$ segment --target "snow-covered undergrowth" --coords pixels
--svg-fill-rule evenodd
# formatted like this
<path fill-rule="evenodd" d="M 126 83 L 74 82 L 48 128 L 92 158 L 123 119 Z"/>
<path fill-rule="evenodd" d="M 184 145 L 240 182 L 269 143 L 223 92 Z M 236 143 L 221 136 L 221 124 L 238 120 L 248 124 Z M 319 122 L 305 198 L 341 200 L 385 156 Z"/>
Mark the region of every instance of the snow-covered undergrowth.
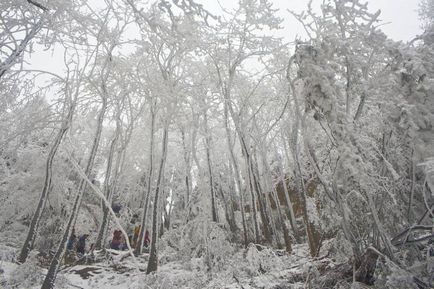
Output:
<path fill-rule="evenodd" d="M 171 289 L 180 288 L 251 289 L 256 288 L 275 289 L 322 288 L 351 289 L 361 288 L 382 289 L 402 289 L 413 288 L 414 282 L 412 274 L 408 271 L 401 269 L 389 260 L 378 260 L 375 273 L 375 284 L 371 286 L 352 281 L 352 269 L 346 256 L 334 253 L 337 247 L 337 239 L 325 241 L 318 258 L 310 258 L 307 244 L 293 244 L 293 252 L 289 254 L 283 250 L 279 250 L 256 244 L 249 244 L 248 248 L 231 248 L 232 253 L 226 255 L 210 267 L 208 254 L 188 253 L 179 251 L 167 245 L 163 239 L 158 271 L 150 274 L 146 274 L 146 266 L 150 255 L 146 253 L 138 257 L 136 263 L 126 251 L 117 251 L 113 250 L 97 251 L 74 263 L 64 265 L 57 276 L 55 288 L 62 289 L 80 288 L 85 289 Z M 41 263 L 41 257 L 34 253 L 25 264 L 19 265 L 15 263 L 16 249 L 2 244 L 0 248 L 0 288 L 9 289 L 39 289 L 47 271 Z M 430 268 L 413 268 L 418 271 L 426 271 Z M 187 259 L 188 254 L 197 255 Z"/>
<path fill-rule="evenodd" d="M 165 289 L 186 288 L 303 288 L 303 284 L 314 267 L 324 263 L 324 259 L 317 261 L 311 260 L 307 255 L 307 245 L 296 245 L 293 252 L 290 256 L 285 252 L 257 245 L 251 244 L 247 249 L 237 249 L 234 254 L 225 256 L 218 268 L 209 268 L 205 256 L 190 259 L 165 261 L 161 257 L 159 272 L 147 275 L 145 272 L 148 255 L 144 254 L 138 260 L 138 269 L 126 252 L 119 254 L 108 253 L 110 257 L 94 263 L 63 268 L 57 277 L 56 288 L 63 289 L 81 288 L 86 289 L 157 288 Z M 13 261 L 15 250 L 9 247 L 3 247 L 1 251 L 2 257 L 0 265 L 1 286 L 6 289 L 19 288 L 39 288 L 46 270 L 40 267 L 34 255 L 26 264 L 18 265 Z"/>

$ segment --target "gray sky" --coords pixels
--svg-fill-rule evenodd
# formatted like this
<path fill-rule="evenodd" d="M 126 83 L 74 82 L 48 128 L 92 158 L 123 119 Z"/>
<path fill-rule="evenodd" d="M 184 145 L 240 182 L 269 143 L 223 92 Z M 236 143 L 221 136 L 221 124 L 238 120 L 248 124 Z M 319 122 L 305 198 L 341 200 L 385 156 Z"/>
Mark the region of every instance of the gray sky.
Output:
<path fill-rule="evenodd" d="M 420 1 L 416 0 L 370 0 L 368 2 L 370 7 L 376 10 L 380 9 L 382 11 L 380 18 L 385 22 L 390 22 L 390 24 L 385 25 L 381 28 L 385 33 L 395 40 L 402 40 L 407 41 L 413 39 L 417 35 L 421 33 L 419 17 L 417 12 Z"/>
<path fill-rule="evenodd" d="M 381 10 L 380 18 L 385 25 L 381 29 L 390 37 L 395 40 L 399 40 L 408 41 L 412 39 L 417 35 L 421 33 L 420 24 L 417 11 L 420 0 L 362 0 L 361 3 L 368 2 L 368 7 L 371 12 L 375 12 Z M 300 24 L 286 11 L 289 9 L 299 12 L 305 9 L 309 0 L 271 0 L 275 8 L 279 9 L 278 15 L 284 19 L 284 36 L 291 42 L 296 35 L 303 35 L 303 30 Z M 212 12 L 219 10 L 219 3 L 225 7 L 234 7 L 238 0 L 195 0 L 200 3 Z M 322 2 L 322 0 L 313 0 L 313 7 L 318 7 Z"/>
<path fill-rule="evenodd" d="M 375 13 L 379 8 L 382 12 L 380 18 L 384 24 L 381 28 L 388 36 L 395 40 L 409 41 L 417 35 L 421 33 L 420 24 L 417 11 L 420 0 L 367 0 L 370 11 Z M 275 8 L 279 9 L 278 16 L 284 19 L 284 29 L 277 34 L 283 37 L 288 41 L 293 41 L 297 35 L 304 36 L 303 27 L 286 11 L 289 9 L 299 12 L 306 8 L 309 0 L 271 0 L 274 4 Z M 60 73 L 63 67 L 63 55 L 60 49 L 53 51 L 41 51 L 39 50 L 28 58 L 31 67 L 37 69 L 42 69 L 59 72 Z M 202 3 L 208 10 L 214 13 L 220 10 L 219 2 L 226 8 L 235 7 L 238 0 L 195 0 L 199 3 Z M 323 0 L 313 0 L 313 7 L 318 7 Z M 104 0 L 88 0 L 92 3 L 97 5 L 98 2 Z"/>

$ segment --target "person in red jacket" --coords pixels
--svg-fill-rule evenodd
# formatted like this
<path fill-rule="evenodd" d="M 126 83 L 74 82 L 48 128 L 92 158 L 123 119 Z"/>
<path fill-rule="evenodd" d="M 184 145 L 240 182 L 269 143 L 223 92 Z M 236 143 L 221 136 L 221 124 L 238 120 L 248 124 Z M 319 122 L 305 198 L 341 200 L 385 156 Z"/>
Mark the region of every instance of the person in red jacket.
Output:
<path fill-rule="evenodd" d="M 119 250 L 121 249 L 122 241 L 122 232 L 119 230 L 115 230 L 113 233 L 113 237 L 111 243 L 111 249 Z"/>
<path fill-rule="evenodd" d="M 149 235 L 149 231 L 147 230 L 145 231 L 144 242 L 144 246 L 147 248 L 149 246 L 150 242 Z"/>

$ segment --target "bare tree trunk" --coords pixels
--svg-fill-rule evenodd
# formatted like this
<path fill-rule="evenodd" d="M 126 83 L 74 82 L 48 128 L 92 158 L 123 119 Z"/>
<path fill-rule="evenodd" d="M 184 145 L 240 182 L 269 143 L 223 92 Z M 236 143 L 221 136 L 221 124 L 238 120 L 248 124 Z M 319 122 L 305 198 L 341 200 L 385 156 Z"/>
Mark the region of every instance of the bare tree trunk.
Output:
<path fill-rule="evenodd" d="M 290 87 L 294 94 L 294 99 L 296 114 L 296 120 L 294 126 L 292 130 L 293 134 L 291 148 L 292 146 L 292 154 L 296 167 L 297 190 L 300 194 L 302 207 L 303 217 L 305 225 L 306 233 L 308 239 L 310 254 L 313 257 L 319 253 L 318 250 L 320 243 L 320 238 L 318 237 L 318 233 L 313 223 L 310 219 L 307 211 L 307 207 L 306 188 L 302 173 L 301 166 L 299 158 L 298 143 L 298 133 L 300 122 L 301 114 L 297 96 L 293 80 L 290 79 L 289 70 L 289 63 L 287 77 Z M 304 118 L 301 119 L 303 129 L 306 135 L 306 130 Z M 304 137 L 305 145 L 307 139 Z M 308 154 L 311 152 L 307 152 Z"/>
<path fill-rule="evenodd" d="M 121 145 L 118 149 L 116 153 L 116 159 L 114 169 L 114 173 L 112 176 L 109 186 L 108 195 L 106 195 L 106 199 L 111 203 L 112 201 L 112 197 L 118 183 L 118 179 L 120 174 L 123 169 L 124 164 L 125 160 L 126 149 L 131 138 L 132 133 L 133 129 L 132 123 L 127 129 Z M 103 223 L 105 217 L 105 225 L 100 227 L 100 233 L 102 233 L 100 249 L 103 248 L 107 238 L 107 231 L 108 225 L 111 219 L 110 209 L 106 207 L 103 201 L 103 212 L 108 214 L 103 216 Z M 120 120 L 118 117 L 119 124 L 120 126 Z M 95 247 L 98 248 L 98 246 Z"/>
<path fill-rule="evenodd" d="M 72 120 L 75 104 L 71 103 L 66 117 L 65 118 L 62 123 L 62 126 L 58 132 L 46 160 L 44 185 L 40 196 L 36 210 L 33 215 L 29 230 L 18 259 L 19 263 L 24 263 L 33 247 L 36 237 L 38 230 L 41 217 L 45 208 L 46 203 L 49 195 L 51 191 L 52 173 L 52 163 L 64 136 L 68 129 Z"/>
<path fill-rule="evenodd" d="M 111 191 L 113 190 L 112 185 L 111 179 L 112 165 L 116 147 L 119 136 L 120 126 L 119 120 L 117 120 L 117 125 L 116 129 L 115 134 L 111 142 L 108 158 L 104 182 L 104 194 L 108 201 L 111 201 L 111 195 L 112 195 Z M 103 205 L 103 215 L 98 234 L 95 244 L 95 248 L 99 250 L 99 249 L 103 248 L 105 241 L 105 233 L 107 229 L 109 211 L 107 207 Z"/>
<path fill-rule="evenodd" d="M 267 188 L 267 193 L 271 188 L 272 197 L 276 205 L 277 213 L 278 220 L 282 228 L 283 234 L 283 238 L 285 243 L 286 251 L 291 254 L 292 251 L 292 245 L 291 239 L 289 236 L 288 228 L 286 226 L 285 220 L 277 193 L 276 188 L 273 183 L 273 177 L 271 173 L 270 165 L 268 164 L 267 159 L 265 148 L 261 148 L 261 156 L 265 172 L 264 181 Z M 280 241 L 277 236 L 277 234 L 275 231 L 276 240 L 279 246 Z M 270 210 L 271 214 L 272 214 L 271 208 Z M 267 199 L 269 199 L 268 196 L 267 194 Z"/>
<path fill-rule="evenodd" d="M 185 176 L 186 194 L 186 198 L 183 203 L 184 209 L 187 203 L 189 203 L 191 188 L 191 184 L 190 186 L 191 180 L 191 165 L 190 154 L 188 151 L 185 138 L 185 132 L 183 128 L 181 129 L 181 133 L 183 148 L 184 157 L 185 165 Z"/>
<path fill-rule="evenodd" d="M 380 222 L 378 214 L 373 200 L 371 195 L 370 195 L 368 191 L 367 195 L 369 207 L 371 212 L 373 216 L 374 222 L 377 228 L 379 234 L 383 242 L 387 256 L 394 262 L 395 258 L 392 249 L 392 245 L 390 239 L 386 234 L 381 222 Z"/>
<path fill-rule="evenodd" d="M 259 173 L 255 164 L 251 158 L 251 167 L 252 165 L 251 172 L 253 177 L 254 187 L 258 200 L 260 211 L 260 213 L 263 229 L 264 234 L 267 241 L 271 244 L 273 243 L 273 236 L 272 234 L 273 226 L 270 220 L 269 216 L 267 212 L 266 198 L 262 192 L 262 189 L 259 182 Z"/>
<path fill-rule="evenodd" d="M 210 152 L 211 138 L 209 134 L 207 120 L 207 112 L 205 111 L 204 115 L 205 137 L 206 156 L 207 158 L 208 169 L 210 188 L 211 205 L 212 221 L 214 222 L 218 222 L 218 219 L 216 206 L 214 186 L 213 177 L 212 166 Z"/>
<path fill-rule="evenodd" d="M 228 208 L 228 215 L 232 223 L 232 230 L 234 234 L 239 230 L 238 226 L 237 226 L 235 214 L 234 205 L 236 202 L 233 192 L 235 185 L 234 186 L 234 181 L 232 176 L 232 172 L 229 172 L 230 168 L 229 167 L 227 171 L 226 172 L 228 176 L 227 178 L 228 180 L 228 186 L 229 198 L 224 201 Z M 220 184 L 223 184 L 223 178 L 221 174 L 220 177 Z M 223 194 L 223 189 L 222 192 Z"/>
<path fill-rule="evenodd" d="M 260 179 L 261 180 L 258 163 L 256 151 L 255 149 L 254 158 L 254 170 L 256 177 L 257 184 L 258 190 L 258 194 L 262 200 L 263 204 L 263 208 L 264 212 L 265 220 L 271 229 L 270 232 L 270 239 L 269 241 L 272 245 L 273 241 L 279 246 L 280 246 L 280 241 L 277 232 L 271 208 L 270 200 L 269 195 L 269 191 L 263 191 L 263 186 L 262 188 Z"/>
<path fill-rule="evenodd" d="M 227 139 L 227 143 L 230 154 L 231 162 L 236 180 L 235 185 L 240 198 L 240 209 L 242 220 L 243 229 L 244 245 L 246 249 L 248 245 L 247 225 L 246 222 L 245 209 L 245 205 L 244 196 L 242 190 L 240 173 L 239 169 L 238 164 L 235 157 L 231 137 L 231 133 L 229 127 L 228 112 L 228 108 L 226 104 L 224 108 L 225 123 L 225 127 Z"/>
<path fill-rule="evenodd" d="M 168 229 L 169 231 L 171 223 L 171 219 L 173 208 L 173 199 L 168 203 L 168 207 L 166 211 L 165 207 L 163 208 L 165 213 L 164 216 L 165 220 L 164 221 L 164 225 L 167 231 Z"/>
<path fill-rule="evenodd" d="M 278 158 L 279 162 L 278 166 L 280 182 L 282 183 L 282 186 L 284 191 L 285 199 L 287 210 L 287 217 L 289 220 L 293 231 L 294 237 L 297 243 L 301 242 L 300 241 L 300 238 L 298 232 L 296 224 L 296 220 L 295 217 L 292 203 L 290 199 L 286 181 L 284 175 L 283 170 L 283 166 L 282 162 L 280 158 Z"/>
<path fill-rule="evenodd" d="M 142 254 L 144 239 L 146 228 L 145 229 L 146 224 L 147 208 L 148 210 L 150 195 L 152 186 L 151 185 L 153 177 L 153 164 L 154 142 L 155 120 L 155 106 L 152 100 L 151 103 L 151 122 L 150 143 L 149 164 L 148 177 L 145 202 L 143 208 L 141 223 L 139 234 L 134 252 L 137 255 Z"/>
<path fill-rule="evenodd" d="M 282 213 L 280 201 L 278 197 L 276 189 L 272 186 L 272 195 L 277 207 L 278 217 L 279 222 L 282 229 L 284 238 L 285 246 L 287 252 L 290 253 L 292 252 L 292 242 L 285 220 L 285 214 Z"/>
<path fill-rule="evenodd" d="M 68 241 L 70 237 L 77 218 L 83 195 L 87 184 L 83 178 L 80 182 L 79 188 L 67 223 L 64 229 L 64 232 L 55 255 L 52 259 L 41 289 L 50 289 L 54 288 L 54 284 L 57 274 L 65 253 Z M 107 92 L 105 84 L 103 80 L 102 87 L 102 101 L 103 103 L 100 111 L 98 117 L 96 132 L 85 171 L 85 175 L 89 178 L 93 167 L 101 136 L 103 121 L 107 106 Z"/>
<path fill-rule="evenodd" d="M 407 211 L 407 219 L 410 224 L 412 219 L 412 214 L 414 217 L 413 207 L 412 209 L 413 204 L 415 188 L 416 180 L 416 168 L 414 156 L 414 146 L 412 150 L 411 165 L 412 163 L 411 172 L 411 176 L 412 180 L 410 193 L 408 206 Z"/>
<path fill-rule="evenodd" d="M 219 190 L 219 192 L 223 202 L 225 209 L 225 217 L 230 229 L 230 230 L 233 234 L 236 233 L 237 229 L 237 228 L 233 218 L 232 220 L 232 214 L 231 216 L 229 205 L 223 191 L 222 185 L 222 181 L 220 177 Z"/>
<path fill-rule="evenodd" d="M 245 154 L 246 170 L 246 174 L 248 181 L 250 194 L 251 196 L 251 209 L 253 212 L 253 219 L 255 236 L 255 240 L 256 244 L 261 242 L 259 226 L 257 218 L 257 209 L 255 192 L 253 186 L 253 182 L 254 182 L 251 171 L 250 161 L 249 161 L 247 156 Z"/>
<path fill-rule="evenodd" d="M 172 168 L 172 171 L 168 187 L 167 193 L 163 194 L 163 199 L 161 207 L 161 209 L 163 212 L 164 222 L 161 223 L 164 224 L 164 228 L 167 230 L 171 229 L 170 228 L 171 216 L 173 205 L 173 184 L 174 180 L 175 168 Z M 170 201 L 168 200 L 169 198 L 170 196 Z"/>
<path fill-rule="evenodd" d="M 302 175 L 300 162 L 299 162 L 297 149 L 294 149 L 294 159 L 297 164 L 297 169 L 296 178 L 298 179 L 297 184 L 298 182 L 298 187 L 297 191 L 300 193 L 303 216 L 304 221 L 307 235 L 308 239 L 309 247 L 311 256 L 314 257 L 318 254 L 318 250 L 320 241 L 319 234 L 316 229 L 314 223 L 310 220 L 307 208 L 306 186 Z"/>
<path fill-rule="evenodd" d="M 362 92 L 360 99 L 359 105 L 358 105 L 356 113 L 354 117 L 354 121 L 358 121 L 362 113 L 364 106 L 366 98 L 366 93 L 364 92 Z"/>
<path fill-rule="evenodd" d="M 230 74 L 229 82 L 226 87 L 222 87 L 222 94 L 224 95 L 225 105 L 225 112 L 226 116 L 228 111 L 229 112 L 234 123 L 241 147 L 246 163 L 246 176 L 248 180 L 249 185 L 248 187 L 250 191 L 253 215 L 252 214 L 254 228 L 255 238 L 256 243 L 260 243 L 260 233 L 259 226 L 257 218 L 257 213 L 256 200 L 255 193 L 253 189 L 253 181 L 251 177 L 251 163 L 244 137 L 241 129 L 239 120 L 231 104 L 231 100 L 230 89 L 233 78 L 233 74 L 234 70 L 231 70 L 229 74 Z M 227 133 L 228 129 L 227 115 L 226 117 L 226 127 Z M 233 152 L 231 151 L 231 157 L 234 161 Z M 229 142 L 229 147 L 232 148 L 231 144 Z M 239 187 L 240 191 L 241 196 L 241 187 Z M 234 169 L 237 171 L 235 166 Z M 222 79 L 219 80 L 222 82 Z M 228 137 L 230 136 L 229 132 Z M 236 164 L 236 162 L 233 163 Z"/>
<path fill-rule="evenodd" d="M 160 194 L 161 194 L 161 197 L 159 197 L 159 206 L 158 210 L 160 218 L 159 224 L 159 228 L 158 237 L 159 239 L 163 236 L 165 228 L 167 228 L 165 226 L 167 213 L 165 208 L 166 206 L 167 194 L 167 190 L 162 190 Z"/>
<path fill-rule="evenodd" d="M 266 239 L 271 245 L 272 241 L 272 236 L 270 230 L 270 226 L 265 209 L 265 204 L 263 199 L 261 195 L 261 191 L 259 187 L 259 183 L 256 175 L 252 158 L 250 154 L 247 150 L 247 146 L 243 146 L 247 165 L 248 167 L 249 178 L 251 183 L 252 191 L 251 190 L 252 196 L 252 200 L 254 207 L 254 214 L 256 208 L 255 195 L 257 197 L 260 211 L 260 215 L 262 223 L 262 228 Z"/>
<path fill-rule="evenodd" d="M 278 219 L 283 232 L 284 239 L 286 251 L 289 253 L 293 252 L 292 251 L 292 243 L 287 226 L 286 228 L 285 216 L 282 211 L 280 201 L 277 194 L 276 188 L 272 182 L 271 184 L 266 187 L 271 188 L 272 194 L 272 196 L 276 205 L 278 215 Z M 270 167 L 267 161 L 265 152 L 266 151 L 262 150 L 262 156 L 264 167 L 265 171 L 266 169 L 266 174 L 265 179 L 267 179 L 271 181 L 273 180 Z"/>
<path fill-rule="evenodd" d="M 167 156 L 168 136 L 168 129 L 169 124 L 165 124 L 163 135 L 162 154 L 159 169 L 155 191 L 155 194 L 153 206 L 153 216 L 152 229 L 151 246 L 149 259 L 147 269 L 147 274 L 152 272 L 157 271 L 158 265 L 157 247 L 158 225 L 158 220 L 160 216 L 158 212 L 159 195 L 161 188 L 164 176 L 164 169 Z"/>

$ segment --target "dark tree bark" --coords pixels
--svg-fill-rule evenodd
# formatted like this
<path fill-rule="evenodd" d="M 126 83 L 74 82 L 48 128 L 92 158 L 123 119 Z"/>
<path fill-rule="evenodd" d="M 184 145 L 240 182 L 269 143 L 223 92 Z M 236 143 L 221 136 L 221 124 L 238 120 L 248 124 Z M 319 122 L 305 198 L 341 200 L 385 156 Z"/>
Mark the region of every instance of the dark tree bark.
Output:
<path fill-rule="evenodd" d="M 153 206 L 153 217 L 152 228 L 151 247 L 149 259 L 147 269 L 147 274 L 152 272 L 157 271 L 158 265 L 157 247 L 158 227 L 158 222 L 159 218 L 161 218 L 158 212 L 159 195 L 161 188 L 164 176 L 164 172 L 165 164 L 167 156 L 168 134 L 168 124 L 166 124 L 164 128 L 163 137 L 162 150 L 162 154 L 160 162 L 159 170 L 156 184 L 154 201 Z"/>
<path fill-rule="evenodd" d="M 309 216 L 307 210 L 306 186 L 303 177 L 299 158 L 298 139 L 299 129 L 301 120 L 303 132 L 306 133 L 306 129 L 304 120 L 301 116 L 301 114 L 297 96 L 295 93 L 295 88 L 294 83 L 290 75 L 290 67 L 293 59 L 290 59 L 287 69 L 287 74 L 286 76 L 291 89 L 294 94 L 294 99 L 296 114 L 296 119 L 293 126 L 292 131 L 292 140 L 291 144 L 292 156 L 296 165 L 295 176 L 296 177 L 297 191 L 299 192 L 302 206 L 303 219 L 305 224 L 306 234 L 307 235 L 310 252 L 311 257 L 317 256 L 319 252 L 320 239 L 319 234 Z M 304 143 L 307 144 L 305 136 L 304 138 Z"/>
<path fill-rule="evenodd" d="M 206 153 L 208 169 L 210 188 L 211 205 L 211 209 L 212 221 L 214 222 L 218 222 L 217 210 L 216 207 L 215 192 L 214 183 L 213 179 L 212 164 L 210 152 L 211 138 L 209 134 L 207 120 L 207 115 L 206 110 L 204 114 L 205 137 L 205 141 Z"/>
<path fill-rule="evenodd" d="M 79 188 L 72 207 L 71 213 L 64 229 L 64 232 L 56 252 L 52 259 L 41 289 L 53 289 L 55 280 L 64 255 L 66 251 L 67 243 L 72 233 L 72 229 L 74 228 L 83 196 L 87 185 L 87 184 L 84 178 L 80 182 Z M 89 178 L 91 174 L 96 156 L 99 146 L 101 137 L 103 121 L 107 107 L 107 90 L 105 85 L 108 75 L 105 75 L 105 78 L 102 83 L 101 88 L 102 106 L 98 115 L 97 126 L 94 138 L 89 157 L 85 171 L 85 175 Z"/>
<path fill-rule="evenodd" d="M 111 179 L 112 165 L 117 143 L 118 143 L 119 134 L 120 128 L 120 124 L 118 120 L 116 129 L 115 134 L 111 142 L 109 152 L 104 182 L 104 195 L 110 203 L 113 188 L 112 185 L 114 185 Z M 95 248 L 99 250 L 103 248 L 105 241 L 105 234 L 107 230 L 109 211 L 107 207 L 103 204 L 103 215 L 100 226 L 97 238 L 95 244 Z M 116 170 L 119 168 L 115 168 Z"/>
<path fill-rule="evenodd" d="M 260 206 L 261 214 L 261 218 L 264 227 L 266 226 L 268 230 L 264 230 L 267 239 L 270 244 L 273 244 L 273 240 L 275 240 L 276 244 L 280 244 L 276 232 L 275 225 L 271 211 L 271 207 L 269 202 L 269 198 L 267 196 L 263 191 L 260 180 L 260 176 L 257 159 L 255 150 L 254 157 L 252 163 L 253 166 L 252 171 L 254 175 L 254 179 L 256 183 L 256 189 Z"/>
<path fill-rule="evenodd" d="M 20 253 L 18 260 L 20 263 L 24 263 L 33 247 L 35 241 L 39 226 L 42 214 L 43 214 L 48 197 L 51 191 L 52 173 L 52 166 L 54 158 L 65 134 L 69 128 L 73 115 L 75 104 L 71 103 L 69 107 L 67 115 L 64 120 L 61 127 L 56 136 L 49 153 L 46 162 L 45 168 L 45 172 L 44 185 L 35 211 L 33 215 L 28 233 Z"/>
<path fill-rule="evenodd" d="M 232 233 L 236 233 L 236 232 L 238 229 L 233 218 L 233 213 L 232 215 L 230 209 L 230 205 L 228 202 L 223 191 L 221 183 L 222 180 L 220 178 L 219 191 L 220 195 L 222 199 L 225 209 L 225 217 L 228 224 Z"/>
<path fill-rule="evenodd" d="M 231 179 L 233 174 L 235 176 L 237 191 L 239 195 L 240 201 L 240 209 L 242 220 L 243 231 L 244 247 L 247 248 L 248 244 L 247 225 L 245 213 L 245 202 L 241 184 L 241 178 L 238 164 L 236 160 L 233 148 L 231 133 L 229 128 L 228 109 L 228 105 L 225 105 L 224 108 L 225 126 L 227 143 L 230 154 L 231 164 L 229 166 L 231 173 Z"/>
<path fill-rule="evenodd" d="M 290 222 L 294 237 L 297 243 L 300 243 L 300 238 L 296 224 L 296 220 L 295 218 L 294 211 L 292 203 L 290 199 L 288 190 L 287 183 L 284 176 L 283 170 L 283 166 L 282 162 L 279 157 L 278 172 L 279 170 L 279 178 L 283 188 L 284 192 L 286 206 L 287 210 L 286 209 L 287 217 Z M 286 151 L 286 146 L 285 149 Z"/>
<path fill-rule="evenodd" d="M 184 157 L 185 165 L 185 177 L 186 193 L 186 197 L 183 203 L 183 210 L 189 202 L 190 198 L 191 186 L 191 166 L 190 153 L 187 148 L 184 129 L 182 127 L 181 132 L 181 136 L 182 140 Z"/>
<path fill-rule="evenodd" d="M 156 115 L 154 103 L 152 99 L 150 106 L 151 119 L 150 145 L 149 162 L 148 179 L 146 185 L 146 191 L 144 190 L 146 194 L 141 221 L 141 224 L 139 234 L 134 252 L 137 255 L 142 254 L 144 238 L 146 230 L 145 226 L 146 226 L 147 209 L 148 209 L 151 190 L 152 186 L 151 186 L 153 175 L 153 164 L 154 142 L 155 120 L 155 113 Z"/>
<path fill-rule="evenodd" d="M 249 189 L 251 197 L 251 205 L 253 213 L 253 217 L 255 236 L 255 242 L 257 243 L 261 243 L 261 240 L 259 227 L 257 215 L 257 207 L 256 196 L 254 188 L 254 181 L 251 170 L 250 156 L 249 156 L 248 152 L 245 151 L 243 143 L 242 146 L 244 154 L 246 170 L 246 174 L 247 176 Z M 241 137 L 241 142 L 243 142 L 243 140 Z"/>
<path fill-rule="evenodd" d="M 252 201 L 252 206 L 254 215 L 255 227 L 258 226 L 257 231 L 256 242 L 260 243 L 261 240 L 259 234 L 259 226 L 257 222 L 257 203 L 259 206 L 259 210 L 262 223 L 262 228 L 266 239 L 271 245 L 272 241 L 272 238 L 270 230 L 270 224 L 267 217 L 265 209 L 265 203 L 261 195 L 261 190 L 260 190 L 258 177 L 256 175 L 252 155 L 248 149 L 245 141 L 243 135 L 239 134 L 242 148 L 242 152 L 245 159 L 247 172 L 248 176 L 250 190 Z"/>
<path fill-rule="evenodd" d="M 292 241 L 289 235 L 289 232 L 286 225 L 285 218 L 285 214 L 283 213 L 281 208 L 282 204 L 281 204 L 277 193 L 276 188 L 273 183 L 267 187 L 271 187 L 272 193 L 272 198 L 273 198 L 277 208 L 278 218 L 278 220 L 282 229 L 284 238 L 285 246 L 287 252 L 290 253 L 292 252 Z M 265 169 L 266 173 L 265 176 L 268 180 L 273 180 L 272 176 L 271 169 L 267 161 L 265 152 L 262 149 L 262 157 L 263 165 Z"/>

